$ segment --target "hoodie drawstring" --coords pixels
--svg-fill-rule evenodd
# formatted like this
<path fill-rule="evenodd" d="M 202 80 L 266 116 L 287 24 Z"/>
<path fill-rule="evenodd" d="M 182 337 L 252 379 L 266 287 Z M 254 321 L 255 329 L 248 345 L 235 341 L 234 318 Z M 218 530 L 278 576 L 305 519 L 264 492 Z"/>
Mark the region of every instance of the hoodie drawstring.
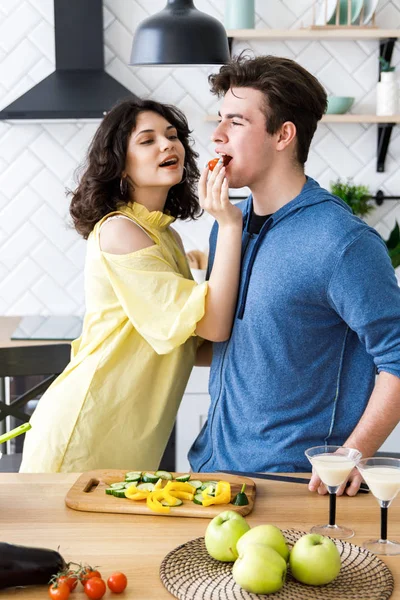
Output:
<path fill-rule="evenodd" d="M 266 234 L 271 227 L 273 223 L 273 219 L 271 218 L 265 222 L 259 234 L 256 242 L 253 248 L 250 258 L 248 266 L 246 270 L 246 276 L 243 288 L 243 292 L 242 297 L 239 308 L 237 318 L 242 320 L 244 312 L 247 296 L 250 279 L 253 266 L 260 246 Z"/>

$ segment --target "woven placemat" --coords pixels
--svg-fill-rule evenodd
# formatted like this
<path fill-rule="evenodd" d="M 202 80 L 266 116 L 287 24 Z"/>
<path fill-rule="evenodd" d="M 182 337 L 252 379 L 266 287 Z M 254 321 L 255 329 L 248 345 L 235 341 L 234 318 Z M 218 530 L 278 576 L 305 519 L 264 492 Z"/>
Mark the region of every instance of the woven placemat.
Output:
<path fill-rule="evenodd" d="M 247 592 L 235 583 L 231 574 L 233 563 L 219 562 L 208 555 L 203 537 L 189 541 L 171 551 L 163 560 L 160 569 L 160 578 L 165 587 L 172 595 L 181 600 L 252 600 L 268 597 Z M 390 570 L 380 558 L 365 549 L 341 540 L 333 540 L 339 549 L 342 565 L 339 575 L 333 582 L 325 586 L 317 587 L 303 585 L 295 580 L 288 569 L 287 578 L 284 587 L 272 596 L 275 600 L 387 600 L 393 592 L 394 580 Z M 305 533 L 297 530 L 282 530 L 290 547 Z"/>

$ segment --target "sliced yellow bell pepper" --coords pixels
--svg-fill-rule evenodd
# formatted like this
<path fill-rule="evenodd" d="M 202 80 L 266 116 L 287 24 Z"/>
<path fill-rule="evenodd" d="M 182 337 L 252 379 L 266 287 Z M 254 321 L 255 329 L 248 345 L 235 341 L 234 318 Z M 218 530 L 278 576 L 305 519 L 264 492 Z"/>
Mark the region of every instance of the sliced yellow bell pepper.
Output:
<path fill-rule="evenodd" d="M 163 494 L 164 498 L 168 503 L 168 504 L 173 505 L 180 504 L 178 498 L 174 495 L 170 495 L 167 491 L 163 490 Z"/>
<path fill-rule="evenodd" d="M 163 514 L 167 514 L 170 512 L 170 508 L 161 504 L 160 500 L 164 499 L 164 490 L 153 490 L 149 495 L 146 500 L 147 505 L 152 511 L 157 512 Z"/>
<path fill-rule="evenodd" d="M 194 490 L 193 486 L 189 484 L 184 482 L 168 481 L 164 489 L 169 492 L 172 490 L 175 490 L 183 492 L 187 492 L 193 494 Z"/>
<path fill-rule="evenodd" d="M 214 487 L 210 486 L 208 487 L 204 490 L 201 493 L 203 497 L 207 497 L 213 489 L 213 488 Z"/>
<path fill-rule="evenodd" d="M 128 499 L 135 500 L 142 500 L 147 499 L 148 496 L 150 492 L 146 490 L 138 490 L 136 486 L 134 484 L 125 489 L 125 495 Z"/>
<path fill-rule="evenodd" d="M 203 499 L 203 506 L 208 506 L 216 504 L 226 504 L 230 503 L 231 497 L 231 490 L 230 483 L 225 481 L 219 481 L 216 486 L 215 497 L 204 494 L 207 490 L 202 493 Z"/>
<path fill-rule="evenodd" d="M 140 492 L 140 491 L 137 493 L 132 495 L 126 496 L 128 498 L 132 500 L 137 501 L 146 500 L 148 496 L 149 492 Z"/>
<path fill-rule="evenodd" d="M 169 494 L 175 498 L 178 498 L 184 500 L 193 500 L 194 496 L 194 494 L 192 493 L 181 491 L 175 490 L 171 490 L 167 492 Z"/>
<path fill-rule="evenodd" d="M 154 490 L 157 490 L 162 488 L 162 480 L 160 477 L 154 487 Z"/>

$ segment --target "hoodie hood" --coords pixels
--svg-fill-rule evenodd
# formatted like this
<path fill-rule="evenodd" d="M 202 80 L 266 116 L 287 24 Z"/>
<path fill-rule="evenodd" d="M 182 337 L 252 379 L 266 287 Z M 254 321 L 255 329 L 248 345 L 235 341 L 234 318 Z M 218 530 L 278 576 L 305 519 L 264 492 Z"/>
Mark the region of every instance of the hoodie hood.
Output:
<path fill-rule="evenodd" d="M 0 112 L 0 120 L 101 119 L 111 107 L 124 98 L 136 98 L 131 92 L 104 71 L 103 7 L 101 0 L 54 0 L 55 40 L 56 70 Z"/>
<path fill-rule="evenodd" d="M 320 187 L 317 181 L 306 175 L 306 181 L 299 195 L 282 207 L 271 216 L 271 220 L 275 224 L 285 218 L 290 214 L 300 209 L 327 201 L 336 203 L 352 214 L 351 208 L 339 198 L 330 193 L 325 189 Z M 248 231 L 249 222 L 253 207 L 253 198 L 251 194 L 248 198 L 238 205 L 242 210 L 244 218 L 244 231 Z M 270 220 L 268 218 L 267 224 Z"/>

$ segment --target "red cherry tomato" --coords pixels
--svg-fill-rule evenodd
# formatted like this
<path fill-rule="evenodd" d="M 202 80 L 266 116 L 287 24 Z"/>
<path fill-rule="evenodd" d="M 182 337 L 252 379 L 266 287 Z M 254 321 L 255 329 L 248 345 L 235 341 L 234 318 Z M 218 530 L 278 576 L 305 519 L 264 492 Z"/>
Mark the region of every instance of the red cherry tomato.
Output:
<path fill-rule="evenodd" d="M 70 591 L 73 591 L 76 587 L 78 583 L 78 579 L 76 575 L 72 572 L 69 572 L 57 578 L 58 583 L 65 582 L 69 587 Z"/>
<path fill-rule="evenodd" d="M 89 566 L 86 566 L 80 573 L 80 574 L 79 578 L 83 586 L 84 586 L 86 582 L 90 579 L 95 577 L 97 578 L 101 578 L 101 575 L 99 571 Z"/>
<path fill-rule="evenodd" d="M 92 577 L 87 580 L 84 586 L 84 590 L 86 595 L 92 600 L 99 600 L 103 597 L 106 592 L 106 585 L 103 579 L 99 577 Z"/>
<path fill-rule="evenodd" d="M 208 162 L 208 167 L 210 171 L 213 171 L 216 165 L 218 164 L 219 158 L 214 158 L 209 161 Z"/>
<path fill-rule="evenodd" d="M 70 589 L 68 584 L 64 581 L 57 583 L 59 582 L 54 583 L 49 587 L 48 592 L 49 595 L 52 600 L 67 600 L 70 595 Z"/>
<path fill-rule="evenodd" d="M 127 586 L 127 578 L 125 574 L 121 572 L 115 572 L 110 575 L 107 581 L 108 586 L 111 591 L 115 593 L 122 593 Z"/>

